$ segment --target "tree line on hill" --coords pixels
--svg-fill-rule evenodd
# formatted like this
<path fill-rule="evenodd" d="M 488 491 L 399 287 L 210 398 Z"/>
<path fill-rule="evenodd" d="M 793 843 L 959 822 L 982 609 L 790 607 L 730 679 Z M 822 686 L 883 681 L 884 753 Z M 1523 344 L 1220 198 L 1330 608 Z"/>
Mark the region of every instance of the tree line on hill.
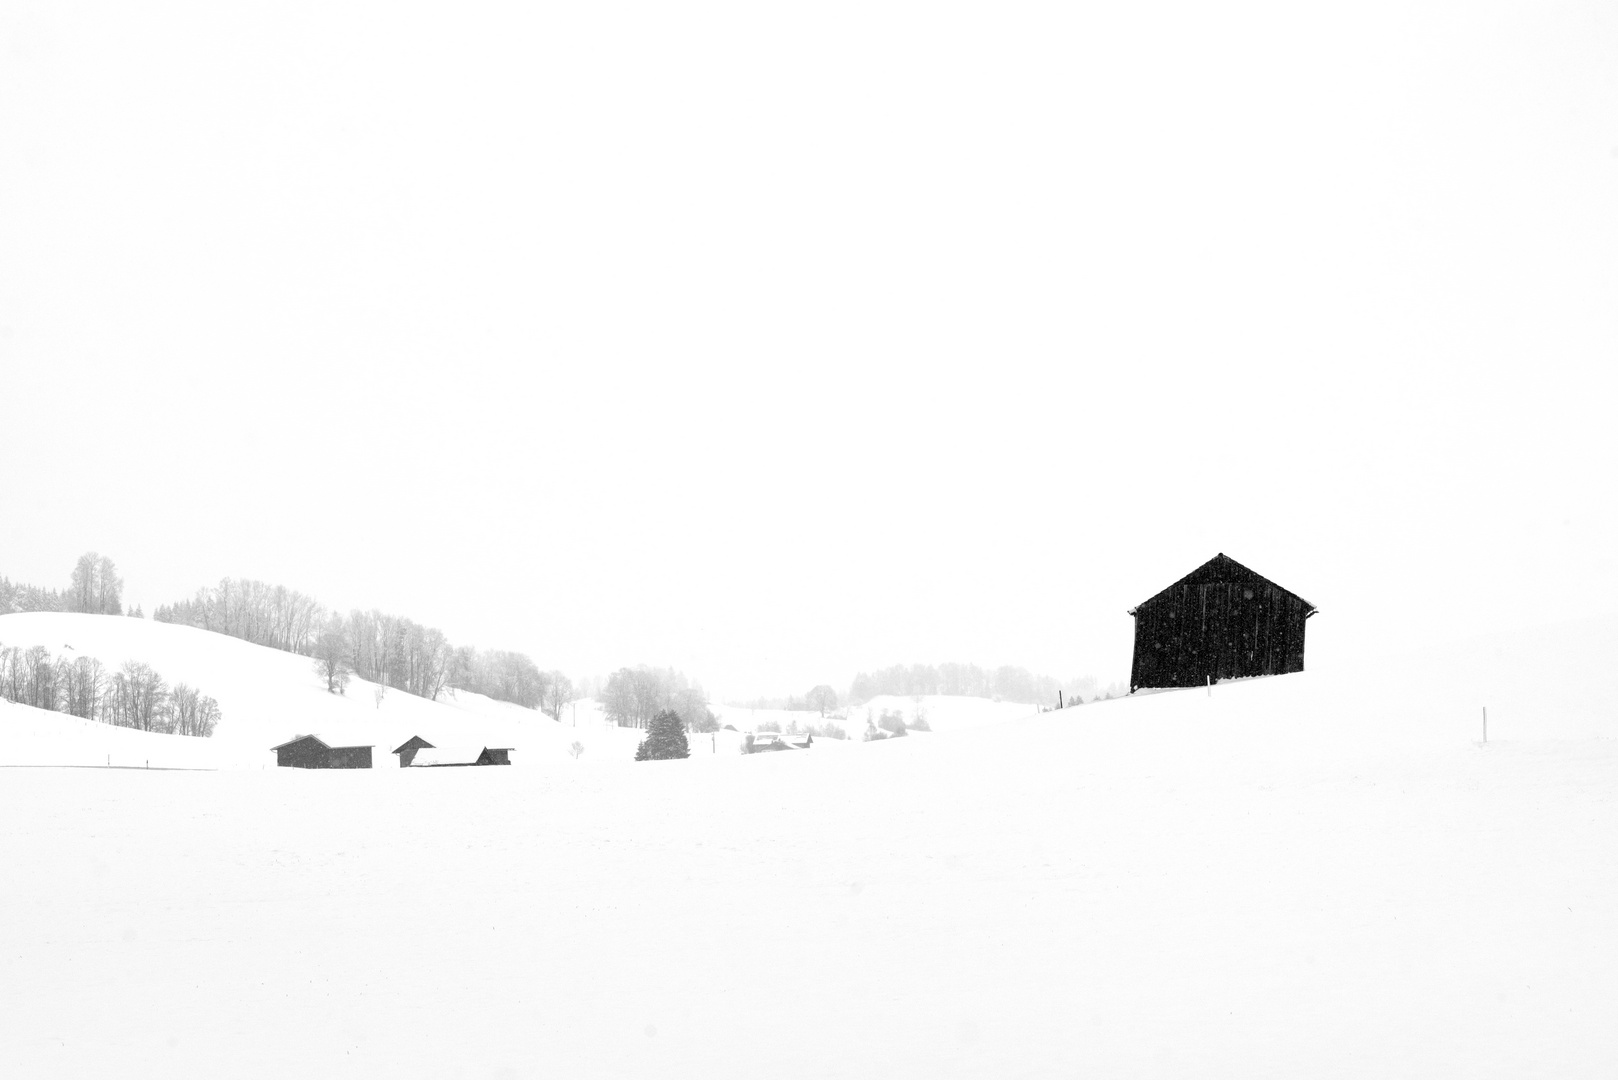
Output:
<path fill-rule="evenodd" d="M 870 673 L 860 672 L 852 680 L 847 697 L 849 704 L 860 704 L 882 695 L 905 696 L 944 695 L 967 696 L 1031 704 L 1057 701 L 1060 692 L 1067 699 L 1098 696 L 1097 679 L 1089 676 L 1064 680 L 1032 673 L 1026 668 L 1006 664 L 991 670 L 969 663 L 951 662 L 937 665 L 899 664 Z"/>
<path fill-rule="evenodd" d="M 846 730 L 838 724 L 828 721 L 818 724 L 811 721 L 805 722 L 794 719 L 788 721 L 783 725 L 779 720 L 768 720 L 757 722 L 754 730 L 760 733 L 769 732 L 789 734 L 807 734 L 817 738 L 824 738 L 836 740 L 847 740 L 849 736 Z"/>
<path fill-rule="evenodd" d="M 0 614 L 43 611 L 92 613 L 115 615 L 123 614 L 122 601 L 123 581 L 111 559 L 93 552 L 87 552 L 79 558 L 71 574 L 69 587 L 59 590 L 12 582 L 0 576 Z M 139 615 L 138 609 L 130 614 Z"/>
<path fill-rule="evenodd" d="M 990 670 L 973 664 L 952 662 L 938 665 L 895 665 L 870 673 L 857 673 L 845 695 L 840 696 L 828 683 L 814 686 L 801 697 L 762 698 L 732 703 L 757 709 L 817 712 L 823 717 L 843 703 L 854 707 L 882 695 L 909 697 L 937 695 L 969 696 L 1031 704 L 1046 703 L 1054 704 L 1059 700 L 1075 703 L 1085 697 L 1092 699 L 1102 696 L 1096 678 L 1089 676 L 1064 680 L 1032 673 L 1025 668 L 1009 665 Z M 1108 696 L 1123 689 L 1115 686 L 1107 689 Z"/>
<path fill-rule="evenodd" d="M 709 708 L 709 700 L 702 687 L 673 669 L 658 669 L 642 665 L 636 668 L 622 668 L 608 676 L 595 695 L 601 702 L 607 719 L 621 727 L 649 729 L 652 721 L 664 712 L 672 712 L 680 718 L 688 730 L 694 732 L 711 732 L 719 729 L 718 719 Z"/>
<path fill-rule="evenodd" d="M 465 691 L 543 711 L 559 721 L 564 707 L 575 698 L 571 680 L 559 671 L 544 671 L 529 657 L 520 653 L 453 645 L 442 631 L 378 610 L 351 610 L 346 616 L 330 610 L 314 599 L 284 586 L 226 578 L 213 588 L 203 587 L 191 598 L 156 608 L 152 616 L 158 621 L 190 625 L 311 658 L 328 691 L 343 694 L 352 676 L 434 701 L 447 689 Z"/>
<path fill-rule="evenodd" d="M 86 656 L 53 659 L 45 647 L 0 646 L 0 697 L 13 702 L 117 726 L 168 734 L 208 737 L 213 734 L 221 715 L 216 701 L 181 682 L 171 687 L 161 675 L 144 663 L 128 661 L 115 671 L 107 669 L 98 659 Z"/>

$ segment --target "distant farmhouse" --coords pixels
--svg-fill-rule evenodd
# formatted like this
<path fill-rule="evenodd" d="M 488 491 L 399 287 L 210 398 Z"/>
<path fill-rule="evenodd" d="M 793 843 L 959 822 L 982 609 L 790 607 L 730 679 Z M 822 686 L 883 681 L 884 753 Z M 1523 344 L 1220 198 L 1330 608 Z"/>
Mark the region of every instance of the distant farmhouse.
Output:
<path fill-rule="evenodd" d="M 372 769 L 372 746 L 352 746 L 336 747 L 330 746 L 315 734 L 299 736 L 290 741 L 271 748 L 277 755 L 277 766 L 313 769 Z"/>
<path fill-rule="evenodd" d="M 742 753 L 753 753 L 808 749 L 814 744 L 812 735 L 805 733 L 799 734 L 766 732 L 748 735 L 742 747 Z"/>
<path fill-rule="evenodd" d="M 434 767 L 510 765 L 509 752 L 514 748 L 464 746 L 460 747 L 437 747 L 418 736 L 414 736 L 392 752 L 399 756 L 400 767 Z"/>
<path fill-rule="evenodd" d="M 1135 618 L 1135 640 L 1130 689 L 1201 686 L 1227 679 L 1298 672 L 1304 668 L 1305 621 L 1319 609 L 1221 553 L 1127 613 Z"/>

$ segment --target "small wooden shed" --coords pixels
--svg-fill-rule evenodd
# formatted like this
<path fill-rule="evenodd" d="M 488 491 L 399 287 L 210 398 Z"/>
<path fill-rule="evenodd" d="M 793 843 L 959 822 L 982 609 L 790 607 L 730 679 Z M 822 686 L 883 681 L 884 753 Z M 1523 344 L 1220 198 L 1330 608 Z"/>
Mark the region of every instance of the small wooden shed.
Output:
<path fill-rule="evenodd" d="M 426 748 L 432 748 L 434 745 L 419 736 L 413 736 L 399 747 L 391 752 L 399 757 L 399 764 L 401 768 L 411 766 L 418 750 Z"/>
<path fill-rule="evenodd" d="M 1127 613 L 1135 618 L 1135 640 L 1130 689 L 1201 686 L 1227 679 L 1303 671 L 1305 621 L 1319 610 L 1306 601 L 1221 553 Z"/>
<path fill-rule="evenodd" d="M 417 735 L 392 752 L 399 755 L 401 767 L 437 767 L 510 765 L 509 752 L 514 748 L 482 747 L 473 745 L 445 747 L 435 746 Z"/>
<path fill-rule="evenodd" d="M 277 766 L 315 769 L 372 769 L 372 746 L 331 746 L 317 736 L 311 734 L 298 736 L 287 742 L 271 748 L 277 755 Z"/>

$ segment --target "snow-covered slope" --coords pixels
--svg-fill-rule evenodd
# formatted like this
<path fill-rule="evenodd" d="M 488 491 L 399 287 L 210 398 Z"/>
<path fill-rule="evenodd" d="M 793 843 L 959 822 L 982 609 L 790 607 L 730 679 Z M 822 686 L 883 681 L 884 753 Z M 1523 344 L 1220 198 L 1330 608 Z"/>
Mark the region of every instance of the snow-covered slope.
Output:
<path fill-rule="evenodd" d="M 354 1076 L 1048 1077 L 1600 1078 L 1618 1058 L 1618 766 L 1617 619 L 1437 648 L 1423 658 L 1327 658 L 1302 675 L 1128 699 L 827 753 L 714 756 L 708 768 L 670 761 L 608 769 L 161 773 L 36 769 L 0 771 L 0 865 L 19 869 L 0 893 L 0 949 L 9 983 L 28 988 L 0 1012 L 0 1037 L 15 1075 Z M 1481 706 L 1490 706 L 1491 745 L 1478 746 Z"/>
<path fill-rule="evenodd" d="M 467 692 L 445 691 L 436 702 L 390 690 L 377 699 L 377 685 L 355 678 L 341 696 L 328 693 L 309 659 L 194 628 L 137 619 L 65 613 L 28 613 L 0 616 L 0 645 L 45 646 L 54 658 L 93 656 L 113 671 L 127 659 L 147 663 L 172 684 L 184 682 L 217 699 L 223 717 L 213 738 L 201 739 L 127 731 L 21 706 L 0 704 L 0 723 L 7 725 L 0 747 L 0 764 L 150 765 L 156 767 L 266 768 L 275 765 L 270 748 L 301 734 L 315 733 L 335 745 L 372 745 L 376 767 L 394 767 L 390 751 L 414 734 L 436 741 L 514 746 L 513 766 L 563 767 L 574 762 L 565 750 L 576 740 L 588 748 L 579 761 L 631 760 L 639 735 L 607 725 L 592 702 L 581 702 L 557 724 L 541 713 Z"/>

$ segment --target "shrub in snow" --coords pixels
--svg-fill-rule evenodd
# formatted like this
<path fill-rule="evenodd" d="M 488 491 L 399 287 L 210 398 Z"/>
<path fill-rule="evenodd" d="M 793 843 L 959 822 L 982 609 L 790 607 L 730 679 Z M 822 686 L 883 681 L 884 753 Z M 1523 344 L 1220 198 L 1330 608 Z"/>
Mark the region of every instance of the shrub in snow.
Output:
<path fill-rule="evenodd" d="M 710 710 L 705 707 L 697 709 L 695 715 L 688 721 L 688 728 L 691 732 L 700 733 L 710 733 L 719 731 L 721 726 L 718 717 Z"/>
<path fill-rule="evenodd" d="M 638 746 L 635 756 L 636 761 L 651 760 L 683 759 L 690 756 L 683 722 L 678 714 L 671 710 L 664 710 L 652 718 L 647 736 Z"/>

